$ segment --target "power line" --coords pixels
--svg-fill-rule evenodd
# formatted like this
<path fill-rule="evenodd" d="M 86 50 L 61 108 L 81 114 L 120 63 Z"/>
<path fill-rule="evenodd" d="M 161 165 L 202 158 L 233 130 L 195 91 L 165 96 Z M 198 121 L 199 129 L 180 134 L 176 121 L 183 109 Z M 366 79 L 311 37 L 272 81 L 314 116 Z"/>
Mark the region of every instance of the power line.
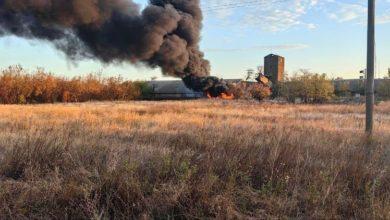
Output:
<path fill-rule="evenodd" d="M 204 7 L 202 11 L 206 13 L 211 12 L 222 10 L 231 9 L 241 8 L 244 7 L 257 6 L 267 4 L 274 4 L 283 3 L 288 1 L 290 0 L 276 0 L 272 1 L 248 1 L 244 2 L 232 3 L 217 5 L 206 7 Z"/>
<path fill-rule="evenodd" d="M 232 9 L 246 7 L 254 6 L 263 5 L 267 3 L 274 3 L 283 2 L 281 1 L 266 2 L 262 1 L 263 2 L 255 2 L 239 3 L 227 5 L 216 7 L 218 6 L 209 7 L 202 10 L 205 12 L 210 12 L 215 11 L 228 9 Z"/>
<path fill-rule="evenodd" d="M 211 10 L 215 8 L 226 7 L 235 6 L 244 4 L 248 4 L 259 3 L 259 1 L 257 0 L 255 1 L 244 1 L 232 3 L 222 4 L 217 4 L 210 6 L 207 7 L 203 7 L 204 10 Z"/>

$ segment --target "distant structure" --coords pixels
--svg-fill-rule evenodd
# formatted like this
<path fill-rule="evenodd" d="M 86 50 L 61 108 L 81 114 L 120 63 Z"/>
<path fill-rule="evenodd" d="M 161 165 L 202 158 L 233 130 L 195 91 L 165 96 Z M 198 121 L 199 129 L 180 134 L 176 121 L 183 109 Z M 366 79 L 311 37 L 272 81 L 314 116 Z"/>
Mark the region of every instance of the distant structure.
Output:
<path fill-rule="evenodd" d="M 274 54 L 270 54 L 264 58 L 264 74 L 272 83 L 273 84 L 278 84 L 278 82 L 282 81 L 284 76 L 285 68 L 285 58 Z"/>
<path fill-rule="evenodd" d="M 204 92 L 200 92 L 194 91 L 186 87 L 186 86 L 182 80 L 153 80 L 146 83 L 151 88 L 150 96 L 144 98 L 146 99 L 157 100 L 183 100 L 198 99 L 205 98 L 208 96 Z M 226 79 L 225 81 L 231 84 L 235 84 L 240 83 L 243 79 Z"/>
<path fill-rule="evenodd" d="M 192 99 L 196 99 L 204 97 L 204 93 L 202 92 L 197 92 L 190 89 L 186 87 L 182 80 L 176 80 L 160 81 L 155 80 L 147 82 L 152 91 L 151 90 L 151 95 L 150 99 L 157 100 L 171 100 Z"/>
<path fill-rule="evenodd" d="M 365 95 L 365 80 L 367 79 L 361 78 L 359 79 L 338 79 L 332 80 L 332 82 L 336 90 L 342 90 L 344 86 L 345 88 L 346 86 L 347 91 L 354 95 L 356 94 Z M 385 83 L 386 78 L 382 79 L 375 79 L 374 82 L 374 87 L 376 93 L 379 87 L 382 83 Z"/>

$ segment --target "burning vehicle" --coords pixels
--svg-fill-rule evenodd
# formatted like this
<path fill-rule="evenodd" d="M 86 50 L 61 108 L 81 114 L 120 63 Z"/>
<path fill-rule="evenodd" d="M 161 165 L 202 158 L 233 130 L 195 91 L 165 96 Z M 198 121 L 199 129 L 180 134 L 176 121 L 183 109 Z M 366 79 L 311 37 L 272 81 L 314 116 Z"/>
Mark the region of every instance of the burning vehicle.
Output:
<path fill-rule="evenodd" d="M 218 97 L 224 99 L 234 99 L 234 95 L 233 94 L 230 90 L 230 88 L 227 82 L 222 79 L 220 79 L 216 77 L 211 76 L 205 77 L 198 77 L 190 75 L 184 77 L 183 80 L 187 87 L 191 88 L 196 91 L 202 91 L 210 98 L 216 98 Z"/>

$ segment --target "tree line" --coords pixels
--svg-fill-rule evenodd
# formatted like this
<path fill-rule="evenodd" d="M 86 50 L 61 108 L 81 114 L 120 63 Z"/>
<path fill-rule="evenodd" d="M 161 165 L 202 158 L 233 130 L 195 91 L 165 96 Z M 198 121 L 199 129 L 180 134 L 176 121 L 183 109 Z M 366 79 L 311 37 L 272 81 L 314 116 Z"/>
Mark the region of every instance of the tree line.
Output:
<path fill-rule="evenodd" d="M 305 71 L 300 72 L 291 77 L 286 77 L 285 80 L 278 85 L 276 85 L 275 92 L 277 96 L 281 96 L 287 99 L 288 101 L 293 102 L 298 98 L 305 103 L 323 103 L 328 101 L 335 97 L 335 89 L 333 84 L 331 80 L 324 74 L 316 74 Z"/>
<path fill-rule="evenodd" d="M 20 66 L 11 66 L 0 71 L 0 104 L 19 104 L 42 103 L 69 102 L 104 101 L 125 100 L 137 100 L 142 98 L 152 91 L 145 82 L 137 81 L 134 82 L 125 80 L 121 77 L 103 77 L 99 74 L 89 74 L 85 76 L 69 78 L 56 76 L 39 68 L 31 73 L 27 71 Z"/>
<path fill-rule="evenodd" d="M 349 82 L 340 82 L 337 87 L 332 79 L 328 78 L 326 74 L 320 74 L 312 73 L 302 70 L 290 77 L 286 76 L 284 80 L 277 85 L 273 85 L 273 91 L 272 95 L 275 97 L 282 97 L 290 102 L 294 102 L 298 99 L 305 103 L 324 103 L 333 100 L 349 98 L 356 94 L 365 95 L 365 80 L 359 80 L 355 81 L 352 92 Z M 375 87 L 375 92 L 377 100 L 390 100 L 390 78 L 385 78 L 378 81 Z"/>
<path fill-rule="evenodd" d="M 144 99 L 150 97 L 152 90 L 146 82 L 138 81 L 128 81 L 119 76 L 115 77 L 102 77 L 101 74 L 91 74 L 70 78 L 63 77 L 54 75 L 41 68 L 39 68 L 32 72 L 27 71 L 20 66 L 16 64 L 0 71 L 0 104 L 25 104 L 44 103 L 67 102 L 106 101 L 127 101 Z M 349 85 L 346 83 L 340 84 L 336 89 L 331 80 L 324 74 L 316 74 L 305 71 L 301 71 L 290 77 L 285 77 L 285 79 L 277 85 L 272 85 L 272 93 L 270 88 L 259 83 L 242 82 L 230 88 L 236 99 L 251 99 L 262 100 L 267 98 L 272 95 L 274 98 L 281 97 L 291 102 L 295 102 L 298 99 L 305 103 L 324 103 L 338 97 L 346 97 L 351 96 L 349 89 Z M 381 84 L 377 86 L 376 94 L 382 99 L 390 99 L 390 79 L 383 79 Z M 364 96 L 364 83 L 361 82 L 358 92 Z"/>

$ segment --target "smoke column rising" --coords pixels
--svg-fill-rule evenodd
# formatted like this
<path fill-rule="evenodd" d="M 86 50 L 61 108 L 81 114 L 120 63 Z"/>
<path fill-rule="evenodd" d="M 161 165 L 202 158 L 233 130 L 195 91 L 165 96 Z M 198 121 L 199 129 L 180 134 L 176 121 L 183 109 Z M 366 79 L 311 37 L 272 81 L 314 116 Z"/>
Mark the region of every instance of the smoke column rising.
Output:
<path fill-rule="evenodd" d="M 211 85 L 203 86 L 198 84 L 202 82 L 219 81 L 209 77 L 210 65 L 199 48 L 200 34 L 203 19 L 199 0 L 151 0 L 148 6 L 141 11 L 138 5 L 130 0 L 0 0 L 0 35 L 14 35 L 29 39 L 38 39 L 51 42 L 58 49 L 62 51 L 72 60 L 86 59 L 97 59 L 105 63 L 122 62 L 143 63 L 151 67 L 160 67 L 163 74 L 182 78 L 188 87 L 198 90 L 207 90 Z"/>

